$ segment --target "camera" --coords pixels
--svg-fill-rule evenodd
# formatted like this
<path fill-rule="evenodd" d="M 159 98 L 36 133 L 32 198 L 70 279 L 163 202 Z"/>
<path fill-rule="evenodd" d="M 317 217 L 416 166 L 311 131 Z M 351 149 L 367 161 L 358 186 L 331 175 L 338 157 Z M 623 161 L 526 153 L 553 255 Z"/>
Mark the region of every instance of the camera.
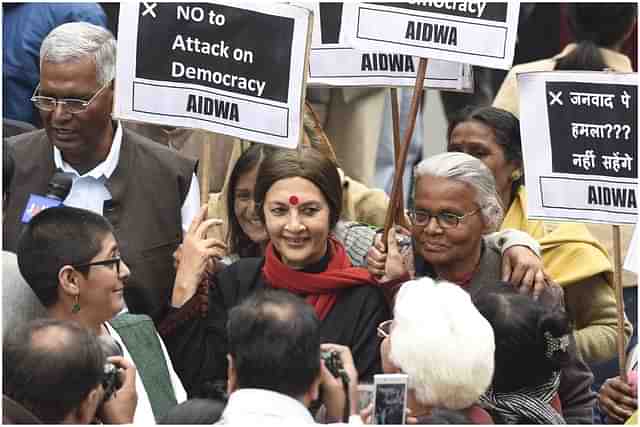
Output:
<path fill-rule="evenodd" d="M 105 358 L 104 369 L 102 380 L 102 385 L 104 392 L 103 403 L 110 399 L 113 394 L 123 385 L 122 370 L 115 365 L 107 360 L 108 357 L 115 356 L 122 356 L 123 354 L 121 347 L 114 339 L 109 336 L 99 336 L 99 341 Z"/>
<path fill-rule="evenodd" d="M 321 357 L 324 362 L 326 368 L 330 371 L 333 376 L 337 378 L 341 376 L 341 373 L 344 369 L 342 361 L 339 356 L 339 354 L 335 351 L 326 351 L 321 353 Z"/>

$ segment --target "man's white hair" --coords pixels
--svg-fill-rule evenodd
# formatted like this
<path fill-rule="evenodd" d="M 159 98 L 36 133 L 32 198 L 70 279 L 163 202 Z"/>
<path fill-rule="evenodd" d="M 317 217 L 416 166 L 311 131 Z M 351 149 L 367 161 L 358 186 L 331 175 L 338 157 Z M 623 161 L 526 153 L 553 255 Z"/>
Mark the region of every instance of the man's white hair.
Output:
<path fill-rule="evenodd" d="M 44 62 L 59 63 L 82 60 L 89 56 L 94 62 L 96 66 L 97 82 L 99 86 L 103 86 L 115 78 L 116 49 L 116 42 L 111 32 L 99 26 L 85 22 L 74 22 L 61 25 L 52 30 L 43 41 L 40 50 L 40 69 Z"/>
<path fill-rule="evenodd" d="M 476 191 L 476 202 L 480 208 L 486 227 L 485 233 L 496 231 L 502 222 L 504 213 L 502 203 L 496 189 L 495 179 L 491 171 L 479 160 L 465 153 L 455 152 L 447 152 L 430 157 L 420 162 L 414 169 L 415 182 L 414 189 L 417 185 L 419 178 L 427 175 L 437 177 L 452 179 L 468 184 Z"/>
<path fill-rule="evenodd" d="M 406 282 L 397 295 L 394 313 L 394 321 L 390 336 L 390 358 L 393 364 L 409 375 L 409 386 L 414 392 L 419 403 L 434 408 L 460 409 L 467 408 L 474 404 L 490 385 L 493 376 L 495 346 L 493 328 L 474 306 L 469 295 L 457 285 L 445 281 L 435 282 L 428 277 Z"/>

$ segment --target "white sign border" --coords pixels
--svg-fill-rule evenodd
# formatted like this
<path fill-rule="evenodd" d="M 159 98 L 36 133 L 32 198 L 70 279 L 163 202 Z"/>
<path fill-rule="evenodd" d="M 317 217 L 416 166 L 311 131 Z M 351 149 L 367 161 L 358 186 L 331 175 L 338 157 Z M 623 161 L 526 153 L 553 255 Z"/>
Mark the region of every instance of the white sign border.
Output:
<path fill-rule="evenodd" d="M 309 9 L 295 5 L 250 3 L 234 1 L 224 1 L 208 2 L 204 3 L 240 8 L 271 15 L 288 17 L 294 19 L 293 42 L 291 52 L 289 91 L 289 108 L 286 104 L 253 96 L 222 91 L 225 95 L 251 102 L 288 108 L 287 137 L 271 136 L 249 130 L 228 131 L 231 125 L 221 125 L 202 118 L 171 117 L 170 122 L 156 114 L 133 111 L 133 91 L 135 82 L 152 83 L 159 85 L 169 84 L 173 87 L 217 93 L 218 89 L 199 84 L 149 80 L 135 78 L 135 63 L 137 56 L 137 48 L 136 37 L 141 4 L 137 2 L 122 2 L 120 9 L 116 71 L 117 82 L 114 97 L 113 119 L 199 129 L 229 135 L 254 142 L 294 148 L 298 145 L 302 137 L 302 116 L 308 71 L 308 54 L 310 47 L 313 16 Z M 301 85 L 295 85 L 292 76 L 302 76 Z M 301 49 L 306 55 L 296 55 Z M 120 58 L 130 58 L 124 61 Z M 203 122 L 210 123 L 203 126 Z"/>
<path fill-rule="evenodd" d="M 367 51 L 372 50 L 403 52 L 415 56 L 459 62 L 491 68 L 495 68 L 508 70 L 512 66 L 516 43 L 520 2 L 507 1 L 507 18 L 504 25 L 506 32 L 504 46 L 504 55 L 500 58 L 480 56 L 473 54 L 449 51 L 445 52 L 430 48 L 381 40 L 362 39 L 357 36 L 359 20 L 359 12 L 362 7 L 386 12 L 388 5 L 377 5 L 373 3 L 344 3 L 348 7 L 343 15 L 343 20 L 346 19 L 347 37 L 350 44 L 359 49 Z M 427 18 L 440 18 L 447 16 L 469 24 L 486 24 L 488 20 L 450 15 L 428 11 L 411 10 L 410 13 Z"/>
<path fill-rule="evenodd" d="M 543 206 L 540 184 L 542 179 L 565 179 L 569 181 L 611 181 L 615 179 L 620 185 L 633 185 L 638 196 L 638 178 L 616 178 L 594 175 L 575 176 L 577 174 L 553 173 L 548 165 L 548 172 L 541 173 L 534 159 L 546 159 L 547 164 L 550 164 L 551 154 L 551 143 L 549 139 L 548 104 L 547 94 L 544 85 L 548 82 L 567 82 L 638 85 L 638 73 L 595 72 L 591 71 L 541 71 L 517 74 L 520 95 L 520 117 L 544 117 L 544 122 L 529 120 L 520 120 L 522 140 L 523 163 L 528 191 L 527 196 L 527 212 L 530 219 L 570 222 L 613 224 L 636 224 L 638 215 L 637 210 L 627 213 L 598 210 L 593 211 Z M 536 134 L 534 144 L 527 140 Z M 544 86 L 531 89 L 527 87 L 536 85 Z M 544 129 L 548 132 L 541 133 L 539 129 Z M 544 106 L 544 111 L 540 111 L 540 106 Z M 571 210 L 575 214 L 567 214 Z M 525 91 L 528 95 L 524 96 Z"/>

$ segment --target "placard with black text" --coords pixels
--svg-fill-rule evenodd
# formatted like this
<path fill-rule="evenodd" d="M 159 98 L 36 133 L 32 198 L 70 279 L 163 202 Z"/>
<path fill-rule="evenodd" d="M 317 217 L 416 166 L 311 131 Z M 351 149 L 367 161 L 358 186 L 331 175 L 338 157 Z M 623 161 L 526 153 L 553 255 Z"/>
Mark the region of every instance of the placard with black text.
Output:
<path fill-rule="evenodd" d="M 528 213 L 530 218 L 627 224 L 635 223 L 637 218 L 638 148 L 637 119 L 637 73 L 578 72 L 557 71 L 521 74 L 517 77 L 521 101 L 520 108 L 525 175 L 528 191 Z"/>
<path fill-rule="evenodd" d="M 512 65 L 518 24 L 519 2 L 419 2 L 415 1 L 403 3 L 390 2 L 372 3 L 346 3 L 342 24 L 347 30 L 346 41 L 356 48 L 366 51 L 396 52 L 421 57 L 466 63 L 493 68 L 509 69 Z"/>
<path fill-rule="evenodd" d="M 310 38 L 311 12 L 304 8 L 289 5 L 230 2 L 200 3 L 152 3 L 122 2 L 120 9 L 118 44 L 116 97 L 114 112 L 116 118 L 173 126 L 198 128 L 259 142 L 295 148 L 301 136 L 301 118 L 305 79 L 305 66 Z"/>
<path fill-rule="evenodd" d="M 308 85 L 313 86 L 414 86 L 418 64 L 418 58 L 397 51 L 393 53 L 381 51 L 361 51 L 354 48 L 346 42 L 346 31 L 342 25 L 345 8 L 343 2 L 313 2 L 313 11 L 315 16 L 309 64 L 309 72 Z M 440 90 L 473 91 L 472 67 L 468 64 L 441 60 L 433 60 L 428 63 L 425 82 L 425 87 Z"/>

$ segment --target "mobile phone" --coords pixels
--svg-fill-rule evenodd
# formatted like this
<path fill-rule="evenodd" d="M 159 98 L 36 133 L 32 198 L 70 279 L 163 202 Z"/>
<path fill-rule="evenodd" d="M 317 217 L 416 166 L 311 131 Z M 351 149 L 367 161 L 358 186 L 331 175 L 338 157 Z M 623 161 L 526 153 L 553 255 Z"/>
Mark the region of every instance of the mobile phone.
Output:
<path fill-rule="evenodd" d="M 374 376 L 374 424 L 404 424 L 405 420 L 408 380 L 408 375 L 404 374 L 378 374 Z"/>

